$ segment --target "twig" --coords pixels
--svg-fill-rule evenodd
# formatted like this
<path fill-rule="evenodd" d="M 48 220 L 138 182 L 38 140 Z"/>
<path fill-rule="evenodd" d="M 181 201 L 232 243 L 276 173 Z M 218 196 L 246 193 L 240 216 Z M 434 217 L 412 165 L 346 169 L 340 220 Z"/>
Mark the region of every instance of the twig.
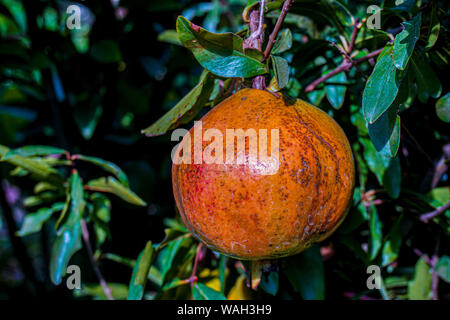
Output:
<path fill-rule="evenodd" d="M 350 43 L 348 48 L 348 52 L 350 55 L 353 51 L 354 46 L 356 38 L 358 33 L 359 27 L 359 22 L 360 22 L 359 18 L 356 18 L 355 21 L 352 32 Z"/>
<path fill-rule="evenodd" d="M 283 5 L 280 15 L 277 20 L 276 24 L 273 31 L 270 35 L 269 38 L 268 43 L 264 52 L 263 61 L 269 56 L 274 45 L 276 40 L 276 38 L 280 30 L 284 20 L 293 2 L 293 0 L 286 0 Z"/>
<path fill-rule="evenodd" d="M 450 209 L 450 200 L 449 202 L 433 211 L 426 213 L 425 213 L 420 216 L 420 220 L 425 223 L 428 223 L 429 220 L 443 213 L 447 210 Z"/>
<path fill-rule="evenodd" d="M 92 265 L 95 272 L 102 288 L 108 300 L 115 300 L 110 289 L 107 284 L 101 273 L 96 261 L 94 257 L 93 251 L 89 240 L 89 234 L 88 230 L 87 225 L 84 219 L 81 219 L 82 236 Z"/>
<path fill-rule="evenodd" d="M 360 63 L 375 57 L 379 55 L 382 52 L 383 48 L 374 51 L 359 59 L 355 60 L 351 62 L 344 60 L 338 67 L 327 74 L 319 78 L 307 86 L 305 90 L 306 93 L 313 91 L 318 85 L 324 82 L 335 75 L 345 71 L 349 71 L 352 67 Z"/>
<path fill-rule="evenodd" d="M 200 258 L 203 245 L 201 242 L 198 245 L 195 258 L 192 272 L 191 276 L 188 280 L 192 287 L 197 280 L 196 273 L 198 265 L 199 260 L 201 260 Z"/>

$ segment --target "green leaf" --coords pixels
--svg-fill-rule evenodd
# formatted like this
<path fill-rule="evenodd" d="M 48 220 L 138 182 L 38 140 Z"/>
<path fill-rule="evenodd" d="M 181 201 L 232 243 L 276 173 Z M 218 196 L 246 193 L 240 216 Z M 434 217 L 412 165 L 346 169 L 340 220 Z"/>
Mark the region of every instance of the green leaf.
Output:
<path fill-rule="evenodd" d="M 113 163 L 109 161 L 100 158 L 89 156 L 79 155 L 75 155 L 71 158 L 74 159 L 89 162 L 102 168 L 106 171 L 115 175 L 120 182 L 125 186 L 128 188 L 129 184 L 127 176 L 120 167 Z"/>
<path fill-rule="evenodd" d="M 175 241 L 179 239 L 184 238 L 191 236 L 191 234 L 179 230 L 168 228 L 166 228 L 165 231 L 165 237 L 162 242 L 158 245 L 158 250 L 160 250 L 169 244 L 170 242 Z"/>
<path fill-rule="evenodd" d="M 435 44 L 438 38 L 439 33 L 440 29 L 440 23 L 437 16 L 436 8 L 436 4 L 434 3 L 433 2 L 431 12 L 430 25 L 428 31 L 427 43 L 425 49 L 426 50 L 428 50 L 432 48 Z"/>
<path fill-rule="evenodd" d="M 194 299 L 197 300 L 226 300 L 225 296 L 221 293 L 216 291 L 217 290 L 212 289 L 205 285 L 200 283 L 195 283 L 195 284 L 192 289 L 192 294 Z"/>
<path fill-rule="evenodd" d="M 399 90 L 400 85 L 405 73 L 397 69 L 394 64 L 392 57 L 392 46 L 387 45 L 379 56 L 373 71 L 367 82 L 364 90 L 362 103 L 364 116 L 367 122 L 372 123 L 380 117 L 389 107 L 394 101 Z"/>
<path fill-rule="evenodd" d="M 384 242 L 382 253 L 382 268 L 388 265 L 396 260 L 402 243 L 402 236 L 400 231 L 400 227 L 402 220 L 403 216 L 400 216 L 394 223 L 389 232 Z"/>
<path fill-rule="evenodd" d="M 370 216 L 369 228 L 370 234 L 370 252 L 369 254 L 370 260 L 374 260 L 377 256 L 381 248 L 382 244 L 382 223 L 378 215 L 378 212 L 375 206 L 371 203 L 369 208 Z"/>
<path fill-rule="evenodd" d="M 113 177 L 103 177 L 93 180 L 89 181 L 87 185 L 89 189 L 101 192 L 111 193 L 130 203 L 141 206 L 145 206 L 147 204 L 131 190 L 118 181 Z"/>
<path fill-rule="evenodd" d="M 446 282 L 449 283 L 450 281 L 450 257 L 445 255 L 441 257 L 440 257 L 438 261 L 435 266 L 435 270 L 438 275 Z"/>
<path fill-rule="evenodd" d="M 397 114 L 398 105 L 394 103 L 372 124 L 368 124 L 368 129 L 369 135 L 376 149 L 382 156 L 389 157 L 394 157 L 397 153 L 399 147 L 400 141 L 400 118 Z"/>
<path fill-rule="evenodd" d="M 212 92 L 214 85 L 213 76 L 208 72 L 204 72 L 201 77 L 199 83 L 181 100 L 168 112 L 155 123 L 142 131 L 146 136 L 151 137 L 165 134 L 169 130 L 173 129 L 182 124 L 190 122 L 204 106 Z"/>
<path fill-rule="evenodd" d="M 223 255 L 220 255 L 219 264 L 219 272 L 220 290 L 223 294 L 225 290 L 226 273 L 227 267 L 227 256 Z"/>
<path fill-rule="evenodd" d="M 289 66 L 287 61 L 283 58 L 276 56 L 272 56 L 272 60 L 274 71 L 278 86 L 279 89 L 283 89 L 288 83 L 289 79 Z"/>
<path fill-rule="evenodd" d="M 180 40 L 185 47 L 191 50 L 198 62 L 206 69 L 212 73 L 222 77 L 238 77 L 245 78 L 263 74 L 268 72 L 266 65 L 248 56 L 243 53 L 243 39 L 236 35 L 231 33 L 218 34 L 209 32 L 202 28 L 193 24 L 185 18 L 180 16 L 177 20 L 177 30 Z"/>
<path fill-rule="evenodd" d="M 395 199 L 399 197 L 401 190 L 402 173 L 401 168 L 401 164 L 398 156 L 394 157 L 395 158 L 388 159 L 387 166 L 383 176 L 382 184 L 385 189 L 390 197 Z"/>
<path fill-rule="evenodd" d="M 183 237 L 172 241 L 167 244 L 160 252 L 158 256 L 159 269 L 161 274 L 162 284 L 166 284 L 170 279 L 175 277 L 184 264 L 186 264 L 193 260 L 196 253 L 196 246 L 192 246 L 193 242 L 192 237 Z"/>
<path fill-rule="evenodd" d="M 6 153 L 2 160 L 5 161 L 8 159 L 18 155 L 24 157 L 44 156 L 51 155 L 55 155 L 64 154 L 66 151 L 62 149 L 54 147 L 48 146 L 32 145 L 28 145 L 30 146 L 26 146 L 15 149 L 13 149 Z"/>
<path fill-rule="evenodd" d="M 166 30 L 161 33 L 158 36 L 157 40 L 160 41 L 169 43 L 182 46 L 182 44 L 179 39 L 178 34 L 176 30 Z"/>
<path fill-rule="evenodd" d="M 416 76 L 418 96 L 419 100 L 424 103 L 427 102 L 429 97 L 437 98 L 441 95 L 442 86 L 440 81 L 426 59 L 425 55 L 419 55 L 413 54 L 412 59 L 412 65 Z"/>
<path fill-rule="evenodd" d="M 288 50 L 292 47 L 292 34 L 290 30 L 288 29 L 284 29 L 284 30 L 280 32 L 279 36 L 278 36 L 274 45 L 272 49 L 272 54 L 279 54 L 284 52 Z"/>
<path fill-rule="evenodd" d="M 429 204 L 436 209 L 444 205 L 449 201 L 450 197 L 450 187 L 446 186 L 447 187 L 441 187 L 435 188 L 428 193 L 427 196 L 432 200 Z"/>
<path fill-rule="evenodd" d="M 66 272 L 67 266 L 72 256 L 82 247 L 81 242 L 81 226 L 80 222 L 78 222 L 65 229 L 55 240 L 52 250 L 50 261 L 50 276 L 53 283 L 57 285 L 61 283 L 62 279 Z"/>
<path fill-rule="evenodd" d="M 287 259 L 286 267 L 284 271 L 287 277 L 291 283 L 295 291 L 300 293 L 304 300 L 321 300 L 325 298 L 325 290 L 324 269 L 319 246 L 315 246 L 308 249 L 302 253 L 294 256 Z"/>
<path fill-rule="evenodd" d="M 436 113 L 439 118 L 443 121 L 446 122 L 450 122 L 450 93 L 449 91 L 446 95 L 441 97 L 436 103 Z"/>
<path fill-rule="evenodd" d="M 275 296 L 278 290 L 279 284 L 279 276 L 278 272 L 271 271 L 268 275 L 263 275 L 260 282 L 259 287 L 266 292 L 274 296 Z"/>
<path fill-rule="evenodd" d="M 18 155 L 13 155 L 4 160 L 4 157 L 0 161 L 5 161 L 15 166 L 20 167 L 24 169 L 30 173 L 34 177 L 38 180 L 42 181 L 43 180 L 56 184 L 63 184 L 64 180 L 57 170 L 51 167 L 51 166 L 44 162 L 34 158 L 28 158 Z"/>
<path fill-rule="evenodd" d="M 347 88 L 346 84 L 347 78 L 345 73 L 341 72 L 328 79 L 325 85 L 325 90 L 327 98 L 331 105 L 336 109 L 340 109 L 342 106 L 344 101 Z"/>
<path fill-rule="evenodd" d="M 63 209 L 64 205 L 63 203 L 56 203 L 50 208 L 40 208 L 37 212 L 26 215 L 24 221 L 20 230 L 16 234 L 21 237 L 23 237 L 36 232 L 39 232 L 44 224 L 52 215 L 54 213 Z"/>
<path fill-rule="evenodd" d="M 71 228 L 73 224 L 78 224 L 82 218 L 85 206 L 84 191 L 82 183 L 81 178 L 76 170 L 74 170 L 69 180 L 68 189 L 66 195 L 66 203 L 63 212 L 58 220 L 56 224 L 57 234 L 59 235 L 63 233 L 65 229 Z"/>
<path fill-rule="evenodd" d="M 108 63 L 119 62 L 122 58 L 121 52 L 119 46 L 117 42 L 113 40 L 102 40 L 93 44 L 90 53 L 91 57 L 98 62 L 103 63 Z"/>
<path fill-rule="evenodd" d="M 394 63 L 397 68 L 401 70 L 405 69 L 411 56 L 415 46 L 420 34 L 421 18 L 421 12 L 412 19 L 412 20 L 401 23 L 404 28 L 402 32 L 401 32 L 395 37 L 393 49 L 393 55 Z"/>
<path fill-rule="evenodd" d="M 151 241 L 148 241 L 144 249 L 140 254 L 133 269 L 132 275 L 129 286 L 128 300 L 141 300 L 144 294 L 145 286 L 147 281 L 147 277 L 152 263 L 154 252 L 153 246 Z"/>
<path fill-rule="evenodd" d="M 408 298 L 411 300 L 429 300 L 431 297 L 431 291 L 432 277 L 430 268 L 426 261 L 421 257 L 416 264 L 414 274 L 414 279 L 408 283 Z"/>

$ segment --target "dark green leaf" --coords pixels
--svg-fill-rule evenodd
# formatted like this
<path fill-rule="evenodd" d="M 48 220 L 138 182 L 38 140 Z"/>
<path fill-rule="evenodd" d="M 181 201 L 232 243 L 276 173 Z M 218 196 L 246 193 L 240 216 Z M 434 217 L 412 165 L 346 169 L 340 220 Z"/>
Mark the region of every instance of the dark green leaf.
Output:
<path fill-rule="evenodd" d="M 66 151 L 62 149 L 54 147 L 48 146 L 32 145 L 28 145 L 30 146 L 26 146 L 15 149 L 10 150 L 3 158 L 2 160 L 5 161 L 9 158 L 19 155 L 19 156 L 26 157 L 40 156 L 55 155 L 64 154 Z"/>
<path fill-rule="evenodd" d="M 441 97 L 436 103 L 436 113 L 439 118 L 443 121 L 446 122 L 450 122 L 450 93 L 449 91 L 446 95 Z"/>
<path fill-rule="evenodd" d="M 83 137 L 87 140 L 91 139 L 94 133 L 97 126 L 99 120 L 103 112 L 103 109 L 101 105 L 97 105 L 90 107 L 77 107 L 74 112 L 75 121 Z"/>
<path fill-rule="evenodd" d="M 195 283 L 195 284 L 192 289 L 192 294 L 194 299 L 197 300 L 226 300 L 225 296 L 221 293 L 214 290 L 203 284 L 199 283 Z"/>
<path fill-rule="evenodd" d="M 400 141 L 400 118 L 397 114 L 397 106 L 394 102 L 376 121 L 371 124 L 368 124 L 368 129 L 369 135 L 376 149 L 382 156 L 387 157 L 394 157 L 397 153 L 399 147 Z"/>
<path fill-rule="evenodd" d="M 295 291 L 299 292 L 304 300 L 320 300 L 325 298 L 325 289 L 324 270 L 319 246 L 315 246 L 310 248 L 298 255 L 288 258 L 286 262 L 286 267 L 284 271 L 287 277 L 291 283 Z"/>
<path fill-rule="evenodd" d="M 429 97 L 437 98 L 440 96 L 442 88 L 441 83 L 439 79 L 435 73 L 426 59 L 425 55 L 419 55 L 413 54 L 412 59 L 412 65 L 416 76 L 418 96 L 419 100 L 424 103 L 428 100 Z"/>
<path fill-rule="evenodd" d="M 144 294 L 145 286 L 147 281 L 147 277 L 150 269 L 153 258 L 154 250 L 151 241 L 148 241 L 144 249 L 140 254 L 133 269 L 133 271 L 129 286 L 128 300 L 141 300 Z"/>
<path fill-rule="evenodd" d="M 66 229 L 71 228 L 75 224 L 79 224 L 84 212 L 85 204 L 84 195 L 84 191 L 82 183 L 81 178 L 76 170 L 74 170 L 71 176 L 69 181 L 68 188 L 66 196 L 66 203 L 63 212 L 58 220 L 56 224 L 57 232 L 58 235 L 62 234 Z"/>
<path fill-rule="evenodd" d="M 270 294 L 274 296 L 275 296 L 278 290 L 279 284 L 279 276 L 278 272 L 273 272 L 273 271 L 268 274 L 269 275 L 264 275 L 262 276 L 261 281 L 259 285 L 261 289 Z"/>
<path fill-rule="evenodd" d="M 63 209 L 64 205 L 63 203 L 56 203 L 50 208 L 40 208 L 37 212 L 26 215 L 23 223 L 21 229 L 16 234 L 21 237 L 40 231 L 45 222 L 52 216 L 52 214 Z"/>
<path fill-rule="evenodd" d="M 402 220 L 402 216 L 400 216 L 394 223 L 389 232 L 384 243 L 382 251 L 382 268 L 388 265 L 396 260 L 398 256 L 402 241 L 402 235 L 400 231 L 400 227 Z"/>
<path fill-rule="evenodd" d="M 279 54 L 288 50 L 292 47 L 292 34 L 290 30 L 288 29 L 284 29 L 284 30 L 280 32 L 279 36 L 277 38 L 272 50 L 272 54 Z"/>
<path fill-rule="evenodd" d="M 93 59 L 99 62 L 104 63 L 108 63 L 119 62 L 122 58 L 121 52 L 119 46 L 117 42 L 112 40 L 102 40 L 93 44 L 90 53 Z"/>
<path fill-rule="evenodd" d="M 399 197 L 401 190 L 402 173 L 401 168 L 401 164 L 397 155 L 396 157 L 389 159 L 387 163 L 386 169 L 383 174 L 382 185 L 386 190 L 390 197 L 395 199 Z"/>
<path fill-rule="evenodd" d="M 283 58 L 276 56 L 272 56 L 272 59 L 275 76 L 277 80 L 278 87 L 279 89 L 283 89 L 287 84 L 289 80 L 289 66 L 287 61 Z"/>
<path fill-rule="evenodd" d="M 378 212 L 375 206 L 371 203 L 369 208 L 370 216 L 369 231 L 370 229 L 370 253 L 369 255 L 371 261 L 376 258 L 381 248 L 382 244 L 382 223 L 378 215 Z"/>
<path fill-rule="evenodd" d="M 169 130 L 175 128 L 181 124 L 191 121 L 197 114 L 208 100 L 214 87 L 214 83 L 212 75 L 208 72 L 204 72 L 201 77 L 199 83 L 181 100 L 168 112 L 155 123 L 141 132 L 150 137 L 164 134 Z"/>
<path fill-rule="evenodd" d="M 89 189 L 102 192 L 106 192 L 114 194 L 124 200 L 130 203 L 141 206 L 145 206 L 146 204 L 141 198 L 128 188 L 114 178 L 112 177 L 104 177 L 89 181 L 87 185 Z"/>
<path fill-rule="evenodd" d="M 106 171 L 115 175 L 120 182 L 125 186 L 128 187 L 129 185 L 128 179 L 126 174 L 124 173 L 122 169 L 115 164 L 109 161 L 104 160 L 96 157 L 80 155 L 75 155 L 71 158 L 84 161 L 89 162 L 102 168 Z"/>
<path fill-rule="evenodd" d="M 328 79 L 325 85 L 325 90 L 327 98 L 331 105 L 336 109 L 340 109 L 342 106 L 344 101 L 345 95 L 347 89 L 346 82 L 347 80 L 345 72 L 341 72 Z"/>
<path fill-rule="evenodd" d="M 72 256 L 82 247 L 81 242 L 81 224 L 78 222 L 65 229 L 62 234 L 58 235 L 54 243 L 52 250 L 50 261 L 50 275 L 51 279 L 54 284 L 61 284 L 62 278 L 66 272 L 67 266 Z"/>
<path fill-rule="evenodd" d="M 193 24 L 182 16 L 177 19 L 177 30 L 180 40 L 186 48 L 190 49 L 199 63 L 206 69 L 214 74 L 223 77 L 240 77 L 244 78 L 264 74 L 268 72 L 266 65 L 248 56 L 243 53 L 243 39 L 236 35 L 231 33 L 218 34 L 212 33 L 200 27 Z"/>
<path fill-rule="evenodd" d="M 405 73 L 397 69 L 394 64 L 392 57 L 392 46 L 387 45 L 379 57 L 372 73 L 367 82 L 364 90 L 362 103 L 364 116 L 367 122 L 372 123 L 380 117 L 389 107 L 394 101 L 397 95 L 402 80 Z"/>
<path fill-rule="evenodd" d="M 445 255 L 441 257 L 440 257 L 437 263 L 436 262 L 435 270 L 444 281 L 448 283 L 450 282 L 450 257 Z"/>
<path fill-rule="evenodd" d="M 439 33 L 440 29 L 440 23 L 437 16 L 436 7 L 436 3 L 433 3 L 432 6 L 431 16 L 430 21 L 430 25 L 428 30 L 428 34 L 427 43 L 425 49 L 426 50 L 428 50 L 432 48 L 435 44 L 438 38 Z"/>
<path fill-rule="evenodd" d="M 393 57 L 395 66 L 399 69 L 404 70 L 408 63 L 420 34 L 421 18 L 421 12 L 412 19 L 412 20 L 404 22 L 402 24 L 404 28 L 402 32 L 401 32 L 395 37 L 393 49 Z"/>

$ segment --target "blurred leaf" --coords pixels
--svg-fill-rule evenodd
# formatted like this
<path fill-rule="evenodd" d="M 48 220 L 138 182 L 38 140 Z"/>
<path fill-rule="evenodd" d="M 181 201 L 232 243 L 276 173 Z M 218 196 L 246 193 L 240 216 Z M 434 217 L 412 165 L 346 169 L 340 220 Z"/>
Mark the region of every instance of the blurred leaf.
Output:
<path fill-rule="evenodd" d="M 64 229 L 62 233 L 56 237 L 52 250 L 50 261 L 50 276 L 53 283 L 57 285 L 61 283 L 62 279 L 66 272 L 67 266 L 72 256 L 82 247 L 81 242 L 81 226 L 80 221 Z"/>
<path fill-rule="evenodd" d="M 272 56 L 272 59 L 273 67 L 278 86 L 279 89 L 283 89 L 287 84 L 289 80 L 289 66 L 287 61 L 283 58 L 276 56 Z"/>
<path fill-rule="evenodd" d="M 60 102 L 64 101 L 66 98 L 66 96 L 62 82 L 57 69 L 55 65 L 53 63 L 50 68 L 52 77 L 53 87 L 55 95 L 57 101 Z"/>
<path fill-rule="evenodd" d="M 103 112 L 103 109 L 101 105 L 97 105 L 92 107 L 79 107 L 75 108 L 74 115 L 75 121 L 83 137 L 87 140 L 91 139 L 97 126 L 99 120 Z"/>
<path fill-rule="evenodd" d="M 222 77 L 241 77 L 245 78 L 263 74 L 268 72 L 266 65 L 248 56 L 243 53 L 243 40 L 238 36 L 231 33 L 218 34 L 212 33 L 200 27 L 193 24 L 183 17 L 180 16 L 177 20 L 177 30 L 180 40 L 186 48 L 190 49 L 199 63 L 206 69 L 215 74 Z"/>
<path fill-rule="evenodd" d="M 132 276 L 130 282 L 128 296 L 128 300 L 141 300 L 144 294 L 145 287 L 147 279 L 147 276 L 149 272 L 153 257 L 154 251 L 151 241 L 148 241 L 144 249 L 140 254 L 133 269 Z"/>
<path fill-rule="evenodd" d="M 448 93 L 440 98 L 436 103 L 436 113 L 439 118 L 443 121 L 448 123 L 449 121 L 450 123 L 450 92 L 448 92 Z"/>
<path fill-rule="evenodd" d="M 325 90 L 327 98 L 331 105 L 336 109 L 340 109 L 342 106 L 344 101 L 345 95 L 347 88 L 346 84 L 347 80 L 346 74 L 343 72 L 341 72 L 328 79 L 325 85 Z M 325 74 L 329 72 L 323 73 Z"/>
<path fill-rule="evenodd" d="M 246 276 L 242 275 L 237 278 L 237 279 L 233 286 L 230 290 L 227 296 L 228 301 L 229 300 L 248 300 L 252 299 L 252 295 L 251 291 L 246 285 Z"/>
<path fill-rule="evenodd" d="M 438 38 L 439 33 L 440 29 L 440 23 L 437 16 L 436 7 L 436 3 L 432 3 L 432 8 L 431 12 L 430 25 L 428 30 L 427 43 L 425 49 L 426 50 L 428 50 L 432 48 L 435 44 Z"/>
<path fill-rule="evenodd" d="M 369 208 L 370 216 L 369 230 L 370 232 L 370 255 L 369 253 L 370 260 L 374 260 L 377 256 L 381 248 L 382 244 L 382 221 L 380 220 L 376 206 L 371 203 Z"/>
<path fill-rule="evenodd" d="M 393 48 L 393 55 L 394 63 L 397 68 L 401 70 L 405 69 L 411 56 L 415 46 L 420 34 L 421 19 L 422 15 L 420 13 L 411 20 L 401 23 L 404 28 L 395 38 Z"/>
<path fill-rule="evenodd" d="M 292 34 L 290 30 L 288 29 L 284 29 L 284 30 L 280 32 L 272 49 L 272 54 L 279 54 L 284 52 L 288 50 L 292 47 Z"/>
<path fill-rule="evenodd" d="M 43 156 L 64 154 L 66 151 L 62 149 L 54 147 L 49 146 L 29 145 L 28 146 L 24 146 L 19 148 L 10 150 L 3 158 L 2 160 L 4 161 L 8 159 L 17 155 L 24 157 Z"/>
<path fill-rule="evenodd" d="M 430 268 L 424 259 L 420 258 L 416 264 L 415 269 L 414 275 L 414 279 L 408 283 L 408 298 L 411 300 L 429 300 L 431 297 L 431 291 L 432 277 Z"/>
<path fill-rule="evenodd" d="M 325 298 L 325 290 L 324 269 L 319 246 L 315 246 L 308 249 L 302 253 L 294 256 L 287 259 L 284 271 L 295 291 L 300 293 L 304 300 L 321 300 Z"/>
<path fill-rule="evenodd" d="M 386 169 L 383 175 L 382 185 L 386 190 L 390 197 L 395 199 L 399 197 L 401 190 L 402 173 L 400 161 L 397 155 L 396 157 L 389 159 Z"/>
<path fill-rule="evenodd" d="M 173 129 L 182 124 L 190 122 L 204 106 L 208 100 L 214 86 L 214 82 L 210 73 L 205 71 L 202 75 L 198 84 L 181 100 L 168 112 L 152 125 L 142 131 L 146 136 L 151 137 L 164 134 L 169 130 Z"/>
<path fill-rule="evenodd" d="M 75 155 L 71 158 L 78 160 L 85 161 L 91 163 L 100 167 L 106 171 L 115 175 L 117 178 L 124 186 L 129 187 L 129 184 L 127 176 L 120 167 L 110 161 L 104 160 L 100 158 L 89 156 L 87 156 L 79 154 L 80 155 Z"/>
<path fill-rule="evenodd" d="M 62 210 L 64 206 L 64 203 L 56 203 L 50 208 L 40 208 L 37 212 L 26 215 L 24 221 L 20 230 L 16 234 L 21 237 L 23 237 L 36 232 L 40 231 L 43 225 L 52 215 L 54 213 Z"/>
<path fill-rule="evenodd" d="M 78 290 L 74 291 L 75 296 L 90 296 L 97 300 L 97 299 L 102 300 L 106 300 L 108 299 L 104 291 L 103 287 L 99 284 L 84 284 L 79 292 Z M 126 300 L 128 295 L 128 286 L 124 284 L 118 283 L 114 283 L 108 282 L 108 286 L 110 289 L 113 297 L 118 300 Z"/>
<path fill-rule="evenodd" d="M 141 206 L 145 206 L 147 204 L 132 191 L 114 178 L 112 177 L 102 177 L 88 182 L 87 186 L 92 190 L 111 193 L 130 203 Z"/>
<path fill-rule="evenodd" d="M 402 243 L 402 235 L 400 231 L 400 227 L 402 220 L 403 216 L 399 216 L 401 217 L 397 218 L 386 237 L 383 247 L 382 254 L 382 268 L 388 265 L 396 260 Z"/>
<path fill-rule="evenodd" d="M 367 122 L 372 123 L 380 117 L 389 107 L 394 101 L 399 89 L 402 80 L 405 73 L 397 69 L 393 63 L 392 54 L 392 46 L 387 45 L 378 58 L 373 71 L 367 82 L 364 90 L 362 103 L 364 116 Z"/>
<path fill-rule="evenodd" d="M 449 283 L 450 281 L 450 257 L 445 255 L 441 257 L 440 257 L 438 261 L 435 266 L 435 270 L 438 275 L 446 282 Z"/>
<path fill-rule="evenodd" d="M 91 57 L 98 62 L 103 63 L 111 63 L 118 62 L 122 59 L 122 55 L 119 46 L 117 42 L 113 40 L 102 40 L 93 44 L 91 48 L 90 53 Z"/>
<path fill-rule="evenodd" d="M 111 204 L 110 200 L 106 197 L 98 193 L 94 193 L 91 197 L 92 202 L 93 206 L 93 213 L 92 217 L 94 222 L 94 229 L 96 237 L 97 245 L 99 248 L 104 242 L 109 235 L 108 222 L 110 221 L 111 213 Z"/>
<path fill-rule="evenodd" d="M 194 299 L 197 300 L 226 300 L 225 296 L 221 293 L 212 289 L 205 285 L 200 283 L 195 283 L 192 289 L 192 294 Z"/>
<path fill-rule="evenodd" d="M 432 202 L 429 204 L 433 207 L 437 209 L 439 207 L 444 205 L 449 201 L 450 197 L 450 187 L 439 187 L 432 189 L 427 195 L 428 197 L 432 199 Z"/>
<path fill-rule="evenodd" d="M 175 30 L 166 30 L 164 31 L 158 35 L 158 41 L 160 41 L 169 43 L 182 46 L 183 44 L 180 42 L 177 31 Z"/>
<path fill-rule="evenodd" d="M 416 76 L 418 96 L 419 100 L 424 103 L 428 100 L 429 97 L 437 98 L 440 96 L 442 88 L 441 83 L 439 79 L 427 61 L 424 55 L 420 55 L 413 54 L 412 59 L 412 65 Z"/>
<path fill-rule="evenodd" d="M 267 275 L 263 275 L 260 282 L 259 287 L 266 292 L 274 296 L 277 294 L 279 285 L 279 276 L 278 272 L 274 272 L 272 271 Z"/>

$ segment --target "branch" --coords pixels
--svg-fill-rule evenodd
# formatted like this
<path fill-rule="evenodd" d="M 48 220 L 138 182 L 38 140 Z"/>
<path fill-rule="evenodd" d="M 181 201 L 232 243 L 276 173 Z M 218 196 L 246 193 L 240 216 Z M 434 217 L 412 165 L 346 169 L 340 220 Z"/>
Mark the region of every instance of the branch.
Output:
<path fill-rule="evenodd" d="M 108 300 L 115 300 L 109 287 L 108 287 L 106 282 L 102 275 L 94 257 L 93 251 L 89 240 L 89 234 L 87 226 L 85 220 L 81 219 L 82 235 L 91 263 L 96 274 L 99 280 L 101 286 Z"/>
<path fill-rule="evenodd" d="M 293 0 L 286 0 L 283 5 L 280 15 L 277 20 L 276 24 L 273 31 L 270 35 L 269 38 L 268 43 L 264 52 L 263 61 L 269 56 L 274 45 L 276 40 L 276 38 L 280 30 L 284 20 L 293 2 Z"/>
<path fill-rule="evenodd" d="M 444 205 L 440 207 L 439 206 L 436 210 L 426 213 L 425 213 L 420 216 L 420 220 L 425 223 L 428 223 L 429 220 L 441 214 L 447 210 L 450 209 L 450 202 L 449 202 Z"/>
<path fill-rule="evenodd" d="M 324 82 L 335 75 L 345 71 L 349 71 L 352 67 L 359 64 L 360 63 L 375 57 L 379 55 L 382 52 L 383 48 L 374 51 L 359 59 L 351 61 L 351 62 L 345 60 L 335 69 L 329 73 L 319 78 L 306 87 L 305 92 L 307 93 L 312 91 L 320 84 Z"/>

